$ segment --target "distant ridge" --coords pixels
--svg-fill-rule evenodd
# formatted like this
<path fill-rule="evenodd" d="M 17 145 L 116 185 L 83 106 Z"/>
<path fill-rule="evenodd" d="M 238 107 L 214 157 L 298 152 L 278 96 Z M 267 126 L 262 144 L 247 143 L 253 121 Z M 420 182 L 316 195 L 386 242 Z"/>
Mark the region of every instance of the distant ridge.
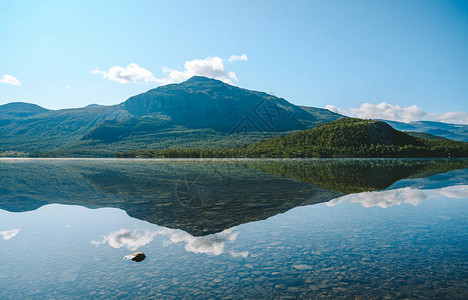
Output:
<path fill-rule="evenodd" d="M 458 124 L 453 124 L 440 122 L 430 121 L 415 121 L 407 123 L 382 119 L 375 119 L 377 120 L 385 122 L 392 126 L 395 129 L 406 132 L 413 132 L 426 133 L 433 136 L 438 137 L 450 139 L 460 141 L 468 142 L 468 125 Z M 304 110 L 317 114 L 323 109 L 311 107 L 301 106 Z"/>
<path fill-rule="evenodd" d="M 17 118 L 33 116 L 38 114 L 47 112 L 49 110 L 42 107 L 38 105 L 29 103 L 21 102 L 12 102 L 4 105 L 0 105 L 0 119 L 13 118 L 11 117 Z"/>
<path fill-rule="evenodd" d="M 419 121 L 407 123 L 393 121 L 383 120 L 389 124 L 394 128 L 398 130 L 404 131 L 417 132 L 421 132 L 450 139 L 461 141 L 468 142 L 468 125 L 456 124 L 450 124 L 441 122 L 427 121 Z"/>

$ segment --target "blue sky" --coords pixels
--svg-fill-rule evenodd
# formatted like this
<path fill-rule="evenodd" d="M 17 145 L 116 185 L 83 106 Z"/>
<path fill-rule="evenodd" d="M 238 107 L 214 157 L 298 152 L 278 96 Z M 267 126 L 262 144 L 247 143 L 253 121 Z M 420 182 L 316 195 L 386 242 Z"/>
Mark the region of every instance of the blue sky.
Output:
<path fill-rule="evenodd" d="M 270 92 L 295 104 L 328 108 L 351 115 L 392 116 L 405 120 L 422 119 L 468 122 L 468 1 L 205 1 L 23 1 L 0 1 L 0 104 L 16 101 L 30 102 L 53 109 L 85 106 L 92 103 L 109 105 L 119 103 L 131 96 L 169 82 L 178 82 L 194 74 L 216 77 L 244 88 Z"/>

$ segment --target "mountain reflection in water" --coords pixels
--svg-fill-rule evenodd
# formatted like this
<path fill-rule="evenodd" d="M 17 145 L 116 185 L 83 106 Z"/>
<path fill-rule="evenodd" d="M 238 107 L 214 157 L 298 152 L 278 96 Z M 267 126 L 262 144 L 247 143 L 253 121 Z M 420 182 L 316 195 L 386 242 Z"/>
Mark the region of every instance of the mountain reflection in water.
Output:
<path fill-rule="evenodd" d="M 223 231 L 240 224 L 265 219 L 296 207 L 324 202 L 334 203 L 342 200 L 332 200 L 350 193 L 381 190 L 387 188 L 397 181 L 409 177 L 416 178 L 468 167 L 468 160 L 390 160 L 380 159 L 372 160 L 336 159 L 332 160 L 159 160 L 132 161 L 118 160 L 5 160 L 0 162 L 0 209 L 15 212 L 30 211 L 51 203 L 78 205 L 94 208 L 103 207 L 115 207 L 126 211 L 130 216 L 169 228 L 180 229 L 194 236 L 202 236 Z"/>
<path fill-rule="evenodd" d="M 382 299 L 389 298 L 466 299 L 467 252 L 468 172 L 466 160 L 247 160 L 191 161 L 59 160 L 0 160 L 0 247 L 7 255 L 0 256 L 0 299 L 71 299 L 86 298 L 115 299 L 153 298 L 158 299 L 205 298 L 292 299 L 329 298 Z M 122 257 L 142 252 L 146 256 L 138 263 L 130 263 Z"/>

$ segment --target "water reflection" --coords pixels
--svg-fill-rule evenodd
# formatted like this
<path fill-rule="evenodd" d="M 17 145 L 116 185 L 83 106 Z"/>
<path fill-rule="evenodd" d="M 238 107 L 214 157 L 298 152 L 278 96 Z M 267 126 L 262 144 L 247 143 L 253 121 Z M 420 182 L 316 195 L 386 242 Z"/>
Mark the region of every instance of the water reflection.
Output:
<path fill-rule="evenodd" d="M 22 162 L 0 163 L 0 246 L 3 253 L 13 253 L 18 260 L 5 255 L 0 256 L 0 299 L 148 298 L 163 299 L 195 298 L 199 299 L 231 297 L 260 299 L 277 298 L 355 298 L 359 299 L 428 298 L 464 299 L 466 295 L 467 252 L 468 169 L 453 170 L 464 166 L 453 162 L 401 161 L 349 162 L 367 175 L 374 174 L 373 183 L 361 182 L 361 175 L 344 180 L 351 172 L 344 170 L 347 162 L 324 162 L 322 171 L 314 160 L 299 168 L 296 162 L 275 161 L 270 164 L 262 161 L 214 162 L 75 162 Z M 386 177 L 373 168 L 376 164 L 390 174 L 405 173 L 398 181 L 375 179 Z M 145 259 L 138 264 L 121 259 L 134 251 L 145 253 Z M 358 194 L 345 195 L 356 181 Z"/>
<path fill-rule="evenodd" d="M 46 204 L 56 203 L 92 207 L 113 207 L 125 210 L 130 216 L 172 229 L 180 229 L 194 236 L 203 236 L 221 232 L 229 228 L 249 222 L 262 220 L 287 211 L 295 207 L 331 201 L 350 193 L 382 190 L 405 178 L 423 178 L 456 169 L 468 168 L 468 160 L 271 160 L 169 161 L 75 160 L 0 160 L 0 209 L 17 212 L 34 210 Z M 392 205 L 392 200 L 387 204 L 381 199 L 374 205 Z M 415 192 L 410 201 L 417 202 L 420 196 Z M 404 193 L 413 192 L 404 190 L 396 198 L 404 198 Z M 372 199 L 381 194 L 371 194 Z M 442 182 L 450 182 L 446 177 Z"/>
<path fill-rule="evenodd" d="M 121 229 L 117 231 L 104 236 L 102 241 L 92 241 L 91 243 L 94 245 L 107 244 L 114 248 L 118 248 L 125 247 L 129 250 L 135 251 L 139 248 L 151 242 L 154 238 L 159 232 L 146 231 L 143 233 L 139 233 L 135 230 Z"/>
<path fill-rule="evenodd" d="M 185 250 L 188 252 L 205 254 L 218 256 L 224 252 L 226 242 L 231 242 L 236 240 L 238 232 L 233 232 L 233 228 L 227 229 L 219 233 L 203 236 L 195 237 L 188 233 L 181 230 L 177 230 L 166 228 L 162 228 L 155 231 L 147 231 L 139 233 L 135 230 L 122 229 L 103 236 L 102 241 L 92 241 L 91 243 L 97 246 L 103 244 L 107 244 L 113 248 L 118 248 L 125 247 L 130 250 L 135 251 L 153 241 L 157 235 L 168 237 L 168 240 L 163 241 L 164 245 L 185 243 Z M 228 253 L 235 257 L 248 257 L 248 251 L 239 252 L 232 250 Z"/>
<path fill-rule="evenodd" d="M 366 192 L 344 196 L 331 200 L 326 203 L 329 206 L 333 206 L 348 201 L 352 203 L 357 203 L 366 208 L 374 207 L 387 208 L 395 205 L 410 204 L 417 206 L 429 197 L 435 198 L 440 197 L 455 199 L 466 197 L 468 194 L 468 185 L 458 185 L 435 189 L 426 190 L 408 187 L 390 190 L 371 192 Z"/>
<path fill-rule="evenodd" d="M 179 230 L 167 229 L 166 227 L 161 233 L 169 237 L 169 243 L 173 243 L 177 244 L 180 243 L 185 243 L 185 250 L 188 252 L 201 253 L 218 256 L 224 252 L 226 242 L 231 242 L 236 240 L 238 232 L 233 232 L 233 228 L 225 230 L 219 233 L 203 236 L 195 237 L 186 232 Z M 235 257 L 244 257 L 244 258 L 248 256 L 248 251 L 240 252 L 232 250 L 228 253 Z"/>
<path fill-rule="evenodd" d="M 19 233 L 20 229 L 11 229 L 13 230 L 0 231 L 0 235 L 2 236 L 3 240 L 8 240 L 14 237 Z"/>
<path fill-rule="evenodd" d="M 127 255 L 123 258 L 126 259 L 132 260 L 136 262 L 140 262 L 144 260 L 145 260 L 146 256 L 143 252 L 135 252 L 137 253 L 133 253 L 129 255 Z"/>

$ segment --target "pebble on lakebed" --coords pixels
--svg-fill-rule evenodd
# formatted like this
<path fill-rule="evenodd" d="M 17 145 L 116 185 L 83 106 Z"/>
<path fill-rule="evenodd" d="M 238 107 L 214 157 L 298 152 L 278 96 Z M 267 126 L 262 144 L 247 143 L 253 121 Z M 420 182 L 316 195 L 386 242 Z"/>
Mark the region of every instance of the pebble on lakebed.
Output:
<path fill-rule="evenodd" d="M 144 260 L 146 257 L 146 255 L 142 252 L 136 252 L 134 253 L 133 253 L 124 257 L 124 259 L 130 259 L 136 262 L 140 262 Z"/>

